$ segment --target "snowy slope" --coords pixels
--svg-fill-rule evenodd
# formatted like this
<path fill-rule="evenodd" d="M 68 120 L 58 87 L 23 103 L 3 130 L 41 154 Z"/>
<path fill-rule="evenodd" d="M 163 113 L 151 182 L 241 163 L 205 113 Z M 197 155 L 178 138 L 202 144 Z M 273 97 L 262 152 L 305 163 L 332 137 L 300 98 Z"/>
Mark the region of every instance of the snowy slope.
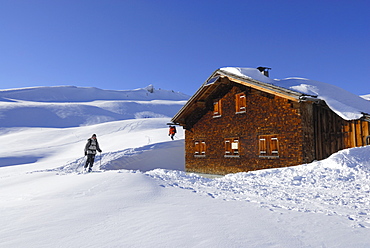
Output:
<path fill-rule="evenodd" d="M 361 97 L 365 99 L 370 101 L 370 94 L 366 95 L 362 95 Z"/>
<path fill-rule="evenodd" d="M 56 127 L 61 128 L 95 124 L 112 121 L 142 118 L 172 117 L 185 103 L 189 96 L 176 92 L 164 90 L 158 90 L 151 86 L 142 89 L 122 91 L 110 91 L 93 88 L 83 88 L 68 86 L 62 87 L 42 87 L 7 90 L 0 91 L 0 127 Z"/>
<path fill-rule="evenodd" d="M 211 179 L 184 172 L 184 133 L 180 128 L 174 142 L 169 139 L 166 125 L 170 117 L 160 118 L 136 118 L 105 122 L 99 124 L 68 127 L 1 127 L 0 132 L 0 142 L 2 146 L 0 157 L 0 220 L 0 247 L 180 247 L 370 247 L 369 229 L 370 225 L 370 177 L 370 146 L 343 150 L 324 160 L 299 166 L 228 175 L 220 178 Z M 83 147 L 92 133 L 96 133 L 103 152 L 97 155 L 93 173 L 83 174 L 81 170 L 84 162 Z M 179 106 L 182 100 L 166 100 L 169 105 Z M 111 99 L 99 103 L 110 104 Z M 32 104 L 44 104 L 32 100 Z"/>
<path fill-rule="evenodd" d="M 156 89 L 152 84 L 144 88 L 139 88 L 135 90 L 123 90 L 119 91 L 115 90 L 105 90 L 97 88 L 89 87 L 64 86 L 42 87 L 37 87 L 13 89 L 0 90 L 0 99 L 3 101 L 10 101 L 13 99 L 28 101 L 45 102 L 87 102 L 101 100 L 109 101 L 114 100 L 143 100 L 147 101 L 154 100 L 172 100 L 177 101 L 182 100 L 186 100 L 190 97 L 180 92 L 176 92 L 169 90 Z"/>

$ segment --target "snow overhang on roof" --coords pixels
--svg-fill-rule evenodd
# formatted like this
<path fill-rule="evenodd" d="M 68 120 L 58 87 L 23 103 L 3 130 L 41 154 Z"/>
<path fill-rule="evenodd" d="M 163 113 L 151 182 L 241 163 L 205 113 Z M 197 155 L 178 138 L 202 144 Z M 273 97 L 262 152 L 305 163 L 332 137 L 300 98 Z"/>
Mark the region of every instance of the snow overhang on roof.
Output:
<path fill-rule="evenodd" d="M 212 87 L 221 78 L 227 77 L 229 80 L 257 89 L 295 101 L 325 101 L 331 110 L 337 114 L 342 118 L 346 120 L 354 120 L 361 119 L 370 120 L 370 102 L 358 96 L 336 86 L 312 80 L 300 78 L 272 79 L 263 75 L 258 69 L 250 68 L 225 67 L 217 70 L 209 77 L 197 91 L 172 119 L 174 122 L 179 121 L 192 110 L 191 105 L 197 102 L 203 94 L 207 93 L 207 89 Z"/>
<path fill-rule="evenodd" d="M 302 95 L 305 95 L 297 91 L 281 87 L 273 84 L 274 80 L 271 79 L 263 75 L 258 69 L 248 68 L 238 68 L 228 67 L 226 68 L 222 68 L 216 71 L 216 73 L 227 77 L 232 81 L 251 87 L 256 89 L 276 95 L 295 101 L 299 101 Z M 306 95 L 313 98 L 317 96 Z"/>

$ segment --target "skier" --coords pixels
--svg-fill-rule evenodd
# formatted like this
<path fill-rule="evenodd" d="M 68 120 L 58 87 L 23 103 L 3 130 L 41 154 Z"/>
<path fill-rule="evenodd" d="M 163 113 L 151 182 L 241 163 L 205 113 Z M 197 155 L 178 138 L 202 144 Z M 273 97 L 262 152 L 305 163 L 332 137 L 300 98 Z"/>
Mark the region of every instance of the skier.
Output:
<path fill-rule="evenodd" d="M 174 139 L 174 137 L 177 131 L 176 132 L 176 127 L 175 126 L 171 126 L 170 124 L 169 131 L 169 135 L 173 141 Z"/>
<path fill-rule="evenodd" d="M 92 169 L 96 153 L 97 153 L 97 151 L 101 153 L 102 151 L 99 146 L 99 144 L 96 137 L 96 134 L 93 134 L 91 138 L 89 138 L 86 145 L 84 150 L 85 154 L 85 157 L 87 154 L 87 158 L 86 163 L 84 167 L 85 169 L 88 168 L 88 172 L 90 172 Z"/>

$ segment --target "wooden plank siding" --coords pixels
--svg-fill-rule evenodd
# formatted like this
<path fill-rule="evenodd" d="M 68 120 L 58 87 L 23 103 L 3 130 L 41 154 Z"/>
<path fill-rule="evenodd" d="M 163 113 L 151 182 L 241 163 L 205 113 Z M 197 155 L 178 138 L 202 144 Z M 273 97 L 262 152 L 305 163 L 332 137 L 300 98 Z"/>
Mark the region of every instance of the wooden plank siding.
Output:
<path fill-rule="evenodd" d="M 367 145 L 366 140 L 366 139 L 370 134 L 370 127 L 369 122 L 365 121 L 361 121 L 363 133 L 362 136 L 364 137 L 363 142 L 363 146 Z"/>
<path fill-rule="evenodd" d="M 366 137 L 369 136 L 370 132 L 370 127 L 369 122 L 362 120 L 352 120 L 354 121 L 349 121 L 345 123 L 343 128 L 344 138 L 344 148 L 349 148 L 361 146 L 365 146 L 366 144 Z"/>
<path fill-rule="evenodd" d="M 322 104 L 314 104 L 314 118 L 315 140 L 315 152 L 317 160 L 323 159 L 338 151 L 343 149 L 357 147 L 366 145 L 366 138 L 369 134 L 369 122 L 362 120 L 358 120 L 346 121 L 329 109 L 325 104 L 321 103 Z"/>

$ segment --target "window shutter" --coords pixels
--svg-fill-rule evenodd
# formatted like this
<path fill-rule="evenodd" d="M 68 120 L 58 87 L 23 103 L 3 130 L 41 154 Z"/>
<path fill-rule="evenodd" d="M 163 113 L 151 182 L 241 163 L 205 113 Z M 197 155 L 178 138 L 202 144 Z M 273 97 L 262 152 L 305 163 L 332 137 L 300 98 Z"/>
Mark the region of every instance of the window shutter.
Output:
<path fill-rule="evenodd" d="M 276 137 L 271 137 L 270 146 L 271 150 L 271 154 L 273 155 L 277 155 L 279 154 L 278 147 L 278 138 Z"/>
<path fill-rule="evenodd" d="M 217 100 L 219 101 L 214 101 L 214 111 L 213 115 L 216 117 L 221 116 L 222 112 L 221 114 L 221 100 Z"/>
<path fill-rule="evenodd" d="M 241 94 L 237 94 L 235 100 L 236 111 L 237 113 L 241 113 L 246 111 L 246 97 L 245 93 L 239 93 Z"/>
<path fill-rule="evenodd" d="M 259 138 L 259 155 L 262 157 L 279 157 L 279 145 L 277 135 L 260 135 Z"/>
<path fill-rule="evenodd" d="M 194 141 L 194 156 L 199 157 L 204 157 L 206 154 L 206 142 L 204 141 Z"/>
<path fill-rule="evenodd" d="M 206 142 L 202 141 L 201 144 L 201 149 L 200 147 L 201 155 L 205 155 L 206 153 Z"/>
<path fill-rule="evenodd" d="M 226 155 L 230 155 L 231 153 L 231 149 L 232 151 L 231 147 L 231 143 L 229 139 L 228 139 L 226 140 L 225 141 L 225 153 Z"/>
<path fill-rule="evenodd" d="M 195 144 L 194 148 L 195 152 L 194 154 L 197 155 L 199 155 L 200 145 L 198 141 L 196 141 Z"/>
<path fill-rule="evenodd" d="M 260 138 L 259 141 L 259 151 L 260 155 L 266 155 L 267 153 L 267 148 L 266 139 L 264 138 Z"/>

